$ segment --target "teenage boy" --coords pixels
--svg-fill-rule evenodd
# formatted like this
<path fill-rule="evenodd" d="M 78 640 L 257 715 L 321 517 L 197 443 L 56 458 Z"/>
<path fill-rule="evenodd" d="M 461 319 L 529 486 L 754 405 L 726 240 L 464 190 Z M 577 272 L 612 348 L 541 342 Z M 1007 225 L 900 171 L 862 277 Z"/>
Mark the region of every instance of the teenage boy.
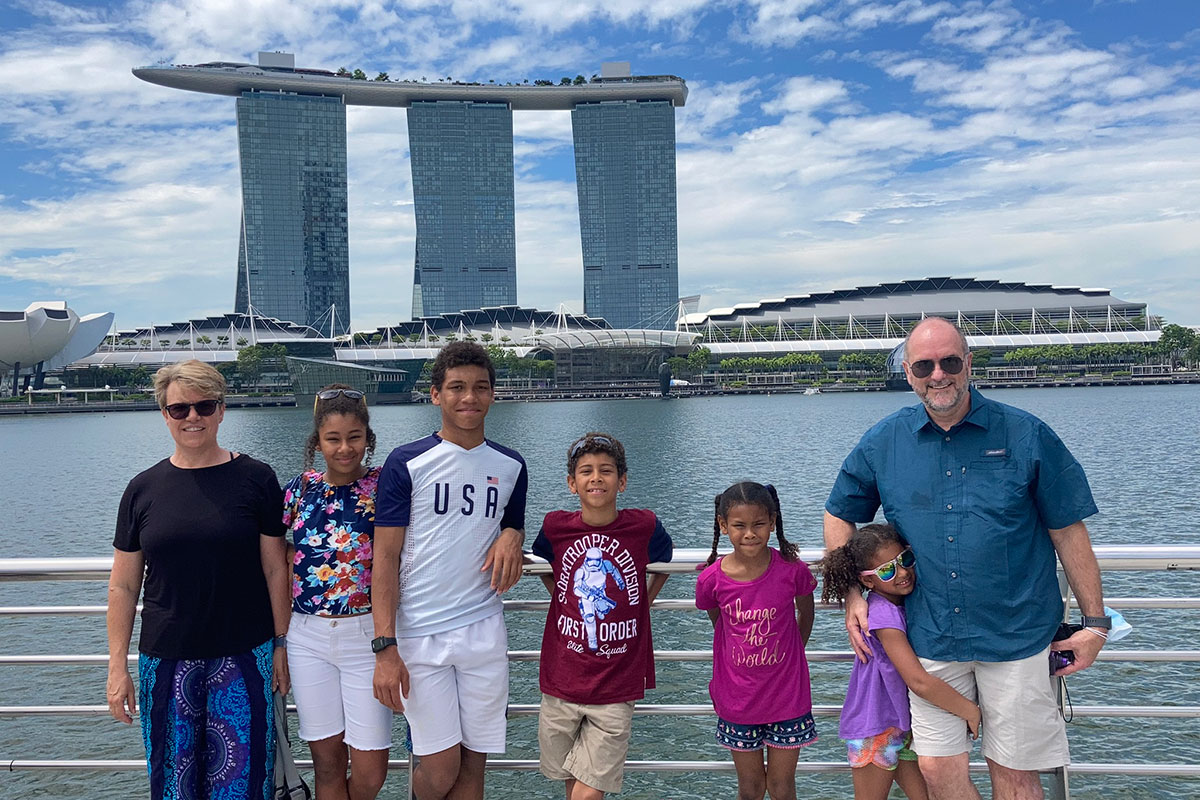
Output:
<path fill-rule="evenodd" d="M 462 341 L 444 347 L 433 364 L 431 398 L 441 411 L 441 429 L 433 435 L 396 448 L 387 459 L 379 479 L 375 523 L 372 595 L 376 661 L 373 684 L 376 698 L 408 719 L 413 753 L 420 759 L 413 778 L 414 795 L 422 800 L 437 800 L 445 797 L 483 799 L 486 754 L 505 752 L 508 687 L 507 638 L 499 595 L 515 584 L 521 573 L 527 471 L 520 454 L 484 439 L 484 419 L 494 399 L 495 370 L 485 350 L 477 344 Z"/>
<path fill-rule="evenodd" d="M 552 564 L 553 575 L 542 577 L 552 597 L 541 648 L 539 740 L 541 773 L 552 780 L 564 781 L 567 800 L 598 800 L 607 792 L 620 792 L 635 701 L 655 685 L 649 606 L 666 581 L 667 574 L 654 574 L 647 583 L 647 564 L 671 561 L 672 541 L 654 512 L 643 509 L 617 509 L 618 494 L 626 489 L 627 466 L 624 448 L 614 436 L 590 432 L 570 445 L 567 462 L 567 487 L 580 498 L 580 511 L 553 511 L 547 514 L 532 551 Z"/>

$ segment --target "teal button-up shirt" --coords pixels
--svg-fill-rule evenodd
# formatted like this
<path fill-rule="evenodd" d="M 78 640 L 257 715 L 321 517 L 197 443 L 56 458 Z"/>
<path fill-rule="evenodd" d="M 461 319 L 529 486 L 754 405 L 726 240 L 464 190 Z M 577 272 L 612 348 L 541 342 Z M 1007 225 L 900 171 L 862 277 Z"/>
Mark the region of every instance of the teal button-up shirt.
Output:
<path fill-rule="evenodd" d="M 916 555 L 917 587 L 906 601 L 909 639 L 918 656 L 946 661 L 1009 661 L 1034 655 L 1049 643 L 1062 617 L 1062 601 L 1056 577 L 1056 556 L 1047 530 L 1064 528 L 1097 512 L 1083 468 L 1047 424 L 1027 412 L 990 400 L 971 387 L 971 412 L 948 432 L 933 424 L 922 404 L 902 409 L 871 428 L 845 459 L 825 508 L 834 516 L 853 523 L 871 522 L 879 508 L 909 543 Z"/>

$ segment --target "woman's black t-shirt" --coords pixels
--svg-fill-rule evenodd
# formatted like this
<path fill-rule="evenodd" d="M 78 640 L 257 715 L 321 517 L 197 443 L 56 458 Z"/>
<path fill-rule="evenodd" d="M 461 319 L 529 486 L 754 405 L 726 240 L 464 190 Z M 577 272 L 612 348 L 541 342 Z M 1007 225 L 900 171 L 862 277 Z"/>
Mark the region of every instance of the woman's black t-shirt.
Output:
<path fill-rule="evenodd" d="M 200 469 L 181 469 L 164 460 L 136 476 L 127 486 L 120 504 L 114 546 L 118 550 L 143 553 L 146 567 L 139 652 L 167 659 L 214 658 L 248 652 L 274 635 L 273 619 L 260 556 L 260 535 L 283 536 L 282 491 L 271 467 L 244 454 L 228 462 Z"/>

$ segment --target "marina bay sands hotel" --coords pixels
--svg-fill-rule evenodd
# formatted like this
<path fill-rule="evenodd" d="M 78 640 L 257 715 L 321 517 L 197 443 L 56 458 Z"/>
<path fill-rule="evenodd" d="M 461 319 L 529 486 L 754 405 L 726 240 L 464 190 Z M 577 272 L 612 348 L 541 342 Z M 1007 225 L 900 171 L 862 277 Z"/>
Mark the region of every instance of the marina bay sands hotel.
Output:
<path fill-rule="evenodd" d="M 345 334 L 350 324 L 347 212 L 346 105 L 391 106 L 406 108 L 416 223 L 413 318 L 463 310 L 517 304 L 512 117 L 513 110 L 570 110 L 572 122 L 584 273 L 584 312 L 620 328 L 673 328 L 678 294 L 678 256 L 674 109 L 687 101 L 685 81 L 675 76 L 632 76 L 627 62 L 607 63 L 591 81 L 510 85 L 356 79 L 327 71 L 296 68 L 292 54 L 263 52 L 257 65 L 227 62 L 135 68 L 139 79 L 169 87 L 236 97 L 242 204 L 235 311 L 249 312 Z"/>

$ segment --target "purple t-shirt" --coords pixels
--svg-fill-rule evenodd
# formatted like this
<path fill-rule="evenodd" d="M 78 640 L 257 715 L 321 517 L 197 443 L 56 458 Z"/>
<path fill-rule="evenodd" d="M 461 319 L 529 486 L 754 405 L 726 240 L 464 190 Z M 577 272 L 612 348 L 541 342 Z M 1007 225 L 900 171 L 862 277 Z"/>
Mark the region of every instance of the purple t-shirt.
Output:
<path fill-rule="evenodd" d="M 713 676 L 708 688 L 718 716 L 726 721 L 741 724 L 762 724 L 798 718 L 810 712 L 812 707 L 809 671 L 796 618 L 795 597 L 813 593 L 817 583 L 807 565 L 802 561 L 788 562 L 772 547 L 771 561 L 766 571 L 754 581 L 735 581 L 722 573 L 720 558 L 699 575 L 696 591 L 696 607 L 702 610 L 719 609 L 720 613 L 714 629 L 713 652 Z"/>
<path fill-rule="evenodd" d="M 875 636 L 866 638 L 872 653 L 869 662 L 854 661 L 840 723 L 839 737 L 845 739 L 860 739 L 874 736 L 891 727 L 904 731 L 912 729 L 907 686 Z M 873 591 L 868 597 L 868 629 L 872 632 L 890 627 L 906 634 L 907 628 L 904 608 L 893 603 Z"/>

